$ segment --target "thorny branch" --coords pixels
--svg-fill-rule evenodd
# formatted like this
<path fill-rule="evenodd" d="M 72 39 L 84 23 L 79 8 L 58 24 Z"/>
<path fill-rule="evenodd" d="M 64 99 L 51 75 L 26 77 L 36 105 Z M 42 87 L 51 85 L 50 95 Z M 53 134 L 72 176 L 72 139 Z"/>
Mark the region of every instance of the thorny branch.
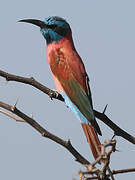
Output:
<path fill-rule="evenodd" d="M 0 107 L 6 109 L 6 110 L 11 112 L 12 113 L 7 112 L 2 109 L 0 109 L 0 113 L 2 113 L 18 121 L 22 122 L 26 122 L 38 131 L 42 136 L 50 139 L 64 147 L 75 157 L 78 162 L 82 164 L 87 168 L 87 172 L 80 172 L 80 180 L 85 179 L 89 180 L 92 179 L 97 179 L 108 180 L 110 176 L 112 180 L 114 180 L 113 174 L 114 175 L 115 174 L 129 172 L 135 172 L 135 171 L 134 167 L 133 169 L 115 170 L 111 171 L 109 167 L 110 157 L 113 151 L 114 152 L 115 152 L 115 148 L 116 142 L 115 140 L 108 141 L 101 145 L 101 153 L 99 157 L 92 163 L 91 163 L 80 154 L 72 145 L 70 141 L 71 140 L 66 141 L 56 136 L 45 129 L 36 122 L 33 118 L 28 116 L 18 109 L 16 107 L 17 102 L 14 106 L 12 106 L 0 101 Z M 27 78 L 10 74 L 0 70 L 0 76 L 6 78 L 7 81 L 13 81 L 20 82 L 26 84 L 28 84 L 38 89 L 46 94 L 52 99 L 54 98 L 64 102 L 64 100 L 62 96 L 56 91 L 51 90 L 34 79 L 33 77 Z M 102 113 L 101 113 L 95 110 L 94 109 L 95 116 L 107 125 L 113 130 L 115 135 L 120 136 L 132 143 L 135 144 L 135 137 L 132 136 L 123 130 L 110 120 L 105 114 L 105 112 L 107 107 L 107 105 Z M 95 167 L 97 163 L 101 163 L 100 162 L 104 163 L 104 165 L 102 169 L 97 168 Z M 107 152 L 106 151 L 106 147 L 107 147 L 111 145 L 111 149 Z M 97 176 L 90 177 L 87 175 L 92 175 L 94 174 Z M 14 116 L 13 114 L 17 115 L 18 117 Z M 108 174 L 106 173 L 108 170 Z"/>
<path fill-rule="evenodd" d="M 0 109 L 0 113 L 1 113 L 19 122 L 27 122 L 21 118 L 19 118 L 8 112 L 3 110 L 4 109 Z"/>
<path fill-rule="evenodd" d="M 5 109 L 16 115 L 22 119 L 23 120 L 24 120 L 35 129 L 44 137 L 48 138 L 61 145 L 67 149 L 76 159 L 76 161 L 80 163 L 85 165 L 86 164 L 90 164 L 90 162 L 83 157 L 72 145 L 70 141 L 71 140 L 65 141 L 62 139 L 56 136 L 45 129 L 38 123 L 32 118 L 28 116 L 18 109 L 16 108 L 16 104 L 13 106 L 10 105 L 0 101 L 0 107 Z M 17 120 L 14 116 L 8 113 L 7 115 L 6 113 L 8 112 L 4 113 L 5 114 L 12 118 L 16 120 Z"/>
<path fill-rule="evenodd" d="M 135 172 L 135 168 L 129 168 L 129 169 L 115 170 L 112 171 L 113 176 L 114 175 L 118 174 L 125 173 Z M 91 180 L 98 179 L 98 176 L 95 176 L 91 177 L 85 179 L 87 180 Z M 107 174 L 106 177 L 109 177 L 111 175 Z"/>
<path fill-rule="evenodd" d="M 87 171 L 83 172 L 80 171 L 80 180 L 84 179 L 88 179 L 84 176 L 87 175 L 91 175 L 96 174 L 98 179 L 103 179 L 105 180 L 107 175 L 106 174 L 107 169 L 109 173 L 109 175 L 112 179 L 113 180 L 114 178 L 112 173 L 109 167 L 110 159 L 110 155 L 111 157 L 112 152 L 115 152 L 116 140 L 107 140 L 109 141 L 105 141 L 104 144 L 101 145 L 101 153 L 100 155 L 94 162 L 87 166 Z M 95 165 L 98 163 L 102 163 L 100 162 L 104 163 L 104 165 L 102 169 L 100 170 L 99 168 L 95 168 Z M 111 147 L 111 148 L 107 153 L 106 150 L 107 147 Z"/>
<path fill-rule="evenodd" d="M 34 79 L 33 77 L 27 78 L 10 74 L 1 70 L 0 71 L 0 76 L 5 78 L 8 81 L 14 81 L 19 82 L 30 85 L 38 89 L 46 94 L 52 99 L 54 98 L 64 102 L 64 100 L 62 96 L 56 91 L 54 91 L 48 88 Z M 107 109 L 105 108 L 103 112 L 103 113 L 97 112 L 99 111 L 94 110 L 95 117 L 99 119 L 103 122 L 113 130 L 115 135 L 123 137 L 123 138 L 132 143 L 135 144 L 135 137 L 134 137 L 122 129 L 109 119 L 104 113 L 104 112 Z"/>
<path fill-rule="evenodd" d="M 14 103 L 16 104 L 12 106 L 3 102 L 0 101 L 0 106 L 2 109 L 0 109 L 0 112 L 16 120 L 17 121 L 26 122 L 39 132 L 42 136 L 48 138 L 64 147 L 65 148 L 75 157 L 76 161 L 84 165 L 87 169 L 87 171 L 85 172 L 79 172 L 80 178 L 80 180 L 84 179 L 84 178 L 87 180 L 93 179 L 106 180 L 110 180 L 106 178 L 110 177 L 114 180 L 113 175 L 114 174 L 131 172 L 135 172 L 135 169 L 114 170 L 113 171 L 111 171 L 109 167 L 110 157 L 113 151 L 114 153 L 115 151 L 116 140 L 105 141 L 104 144 L 101 145 L 101 153 L 99 157 L 92 163 L 91 163 L 82 156 L 72 145 L 70 141 L 71 140 L 65 141 L 62 139 L 51 133 L 44 128 L 39 124 L 32 118 L 28 116 L 18 109 L 16 107 L 17 103 Z M 95 167 L 97 163 L 101 163 L 99 162 L 103 162 L 104 164 L 103 168 L 100 171 L 100 169 Z M 107 146 L 112 148 L 107 152 L 106 151 Z M 97 176 L 89 177 L 88 176 L 88 175 L 92 175 L 94 174 Z M 10 112 L 7 112 L 3 110 L 4 109 L 5 109 Z M 14 116 L 13 114 L 17 115 L 19 117 Z M 106 171 L 108 171 L 108 174 L 106 174 Z M 84 176 L 87 175 L 87 178 Z"/>
<path fill-rule="evenodd" d="M 87 166 L 87 171 L 83 172 L 81 171 L 79 172 L 80 178 L 80 180 L 92 180 L 96 179 L 103 180 L 109 180 L 110 177 L 113 180 L 114 180 L 114 175 L 118 174 L 123 173 L 135 172 L 135 168 L 125 169 L 119 170 L 115 170 L 111 171 L 110 166 L 109 168 L 110 158 L 111 154 L 117 150 L 115 148 L 116 144 L 116 140 L 107 140 L 109 141 L 105 141 L 104 144 L 101 145 L 101 153 L 100 155 L 94 162 Z M 101 170 L 97 168 L 95 168 L 95 165 L 100 162 L 103 162 L 104 164 L 103 168 Z M 106 150 L 107 147 L 111 147 L 111 148 L 107 153 Z M 96 174 L 96 176 L 93 176 L 93 174 Z M 93 177 L 88 177 L 91 176 Z M 108 170 L 108 174 L 107 172 Z"/>

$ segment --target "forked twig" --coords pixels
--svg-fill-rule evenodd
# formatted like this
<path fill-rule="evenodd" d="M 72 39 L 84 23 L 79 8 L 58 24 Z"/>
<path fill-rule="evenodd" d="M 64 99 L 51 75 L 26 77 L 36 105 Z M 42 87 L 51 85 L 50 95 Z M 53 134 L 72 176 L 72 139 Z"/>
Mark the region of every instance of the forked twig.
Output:
<path fill-rule="evenodd" d="M 106 176 L 107 178 L 106 171 L 109 170 L 109 174 L 108 177 L 111 176 L 112 180 L 114 180 L 113 174 L 112 174 L 110 169 L 109 167 L 110 159 L 110 155 L 115 151 L 116 141 L 117 140 L 107 140 L 109 141 L 105 141 L 104 144 L 101 145 L 101 153 L 99 157 L 92 163 L 91 164 L 86 166 L 87 167 L 87 171 L 82 171 L 84 172 L 80 171 L 79 173 L 80 177 L 81 180 L 86 179 L 88 179 L 84 176 L 87 175 L 87 177 L 92 175 L 95 174 L 97 175 L 97 178 L 104 180 L 105 180 Z M 94 166 L 98 163 L 102 163 L 100 162 L 104 163 L 104 165 L 102 169 L 97 168 Z M 111 148 L 107 153 L 106 150 L 107 147 L 111 147 Z"/>

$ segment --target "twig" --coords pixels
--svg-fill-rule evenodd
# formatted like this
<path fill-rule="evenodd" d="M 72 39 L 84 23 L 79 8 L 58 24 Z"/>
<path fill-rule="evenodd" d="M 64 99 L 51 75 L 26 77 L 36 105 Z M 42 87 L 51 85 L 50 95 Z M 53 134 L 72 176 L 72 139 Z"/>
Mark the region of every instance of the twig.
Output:
<path fill-rule="evenodd" d="M 104 180 L 111 176 L 113 180 L 114 179 L 113 174 L 124 173 L 131 172 L 135 172 L 135 168 L 131 169 L 115 170 L 114 169 L 111 173 L 111 169 L 109 172 L 109 164 L 110 154 L 114 151 L 115 147 L 107 153 L 106 153 L 108 160 L 105 164 L 101 172 L 97 167 L 95 167 L 96 163 L 101 161 L 102 158 L 105 159 L 104 155 L 101 155 L 94 163 L 90 164 L 90 162 L 83 157 L 72 145 L 70 141 L 71 140 L 65 141 L 49 132 L 38 124 L 34 119 L 29 117 L 18 109 L 16 107 L 17 102 L 14 106 L 11 106 L 2 102 L 0 102 L 0 107 L 1 107 L 13 113 L 12 114 L 5 111 L 1 109 L 0 108 L 0 112 L 16 120 L 17 121 L 26 122 L 29 124 L 45 137 L 50 139 L 54 141 L 64 147 L 75 157 L 78 162 L 84 165 L 88 168 L 92 167 L 91 171 L 91 174 L 96 174 L 97 176 L 87 178 L 87 180 L 93 179 L 97 179 L 99 178 L 98 174 L 102 173 L 105 175 L 105 179 L 103 175 Z M 8 81 L 13 81 L 20 82 L 26 84 L 28 84 L 40 90 L 46 94 L 52 99 L 53 98 L 57 99 L 61 101 L 64 101 L 63 97 L 57 92 L 52 90 L 48 88 L 36 81 L 33 77 L 29 78 L 25 78 L 20 76 L 16 76 L 5 72 L 4 71 L 0 71 L 0 76 L 4 77 Z M 99 111 L 94 110 L 95 116 L 107 125 L 112 129 L 113 129 L 115 134 L 124 138 L 130 142 L 134 144 L 135 144 L 135 137 L 132 136 L 123 130 L 110 120 L 105 114 L 106 109 L 107 105 L 102 113 L 98 112 Z M 104 147 L 106 147 L 110 145 L 107 141 L 104 145 Z M 106 170 L 108 169 L 109 174 L 106 175 Z M 83 173 L 85 174 L 89 174 L 90 172 L 90 171 Z M 14 114 L 21 118 L 18 118 L 13 115 Z M 112 146 L 113 148 L 113 143 Z"/>
<path fill-rule="evenodd" d="M 108 105 L 107 103 L 103 111 L 103 114 L 105 114 L 106 110 L 108 106 Z"/>
<path fill-rule="evenodd" d="M 19 118 L 10 113 L 5 111 L 2 109 L 0 109 L 0 113 L 1 113 L 17 121 L 18 122 L 27 122 L 21 118 Z"/>
<path fill-rule="evenodd" d="M 133 172 L 135 173 L 135 168 L 130 168 L 128 169 L 114 170 L 112 172 L 113 175 L 124 173 L 128 173 Z M 98 179 L 98 176 L 92 176 L 94 177 L 89 177 L 85 179 L 87 180 L 91 180 Z M 111 175 L 108 174 L 105 176 L 109 177 Z"/>
<path fill-rule="evenodd" d="M 45 129 L 33 119 L 28 116 L 22 112 L 18 109 L 17 110 L 16 105 L 12 106 L 3 102 L 0 101 L 0 107 L 5 109 L 11 112 L 19 117 L 23 119 L 30 125 L 35 129 L 44 137 L 48 138 L 64 147 L 76 158 L 76 161 L 84 165 L 89 164 L 91 163 L 83 157 L 72 145 L 70 141 L 71 140 L 65 141 L 62 139 L 56 136 Z M 7 115 L 11 117 L 12 117 L 11 114 L 5 114 Z M 14 116 L 13 119 L 15 119 Z"/>
<path fill-rule="evenodd" d="M 48 95 L 51 99 L 54 98 L 59 100 L 63 102 L 64 102 L 64 99 L 63 98 L 59 93 L 48 88 L 37 81 L 32 77 L 28 78 L 23 77 L 14 75 L 12 74 L 7 73 L 1 70 L 0 71 L 0 76 L 5 78 L 8 81 L 13 81 L 20 82 L 26 84 L 28 84 L 38 89 Z M 95 117 L 99 119 L 103 122 L 113 130 L 115 135 L 123 137 L 123 138 L 132 143 L 135 144 L 135 137 L 134 137 L 126 132 L 126 131 L 123 130 L 109 119 L 104 113 L 105 112 L 106 108 L 105 108 L 103 112 L 103 113 L 97 112 L 99 111 L 94 110 Z"/>
<path fill-rule="evenodd" d="M 122 129 L 109 119 L 106 115 L 95 110 L 94 109 L 94 113 L 97 118 L 103 122 L 113 130 L 115 135 L 123 137 L 123 138 L 132 143 L 135 144 L 135 137 L 134 137 Z"/>
<path fill-rule="evenodd" d="M 112 180 L 115 180 L 112 172 L 109 166 L 108 167 L 108 172 Z"/>
<path fill-rule="evenodd" d="M 104 180 L 108 179 L 109 176 L 110 178 L 111 176 L 112 180 L 114 180 L 113 173 L 112 175 L 110 168 L 109 170 L 110 157 L 111 153 L 115 151 L 116 141 L 117 140 L 107 140 L 109 141 L 105 141 L 104 144 L 101 145 L 101 153 L 99 157 L 92 163 L 91 164 L 86 166 L 87 167 L 87 171 L 83 172 L 80 171 L 79 173 L 81 178 L 83 179 L 84 177 L 84 175 L 91 175 L 96 174 L 99 179 L 102 180 L 100 179 Z M 95 165 L 99 162 L 103 162 L 104 164 L 103 168 L 100 171 L 100 169 L 95 167 Z M 107 147 L 111 147 L 111 148 L 107 153 L 106 150 Z M 106 172 L 108 169 L 109 173 L 109 174 L 107 178 Z"/>
<path fill-rule="evenodd" d="M 128 169 L 117 170 L 113 170 L 112 173 L 115 174 L 127 173 L 131 172 L 135 172 L 135 168 L 130 168 Z"/>
<path fill-rule="evenodd" d="M 51 98 L 54 98 L 64 102 L 64 100 L 62 96 L 58 93 L 57 92 L 50 89 L 40 83 L 33 78 L 34 77 L 27 78 L 19 76 L 18 76 L 4 72 L 5 71 L 0 70 L 0 76 L 3 77 L 8 81 L 14 81 L 19 82 L 30 85 L 38 89 L 46 94 Z"/>

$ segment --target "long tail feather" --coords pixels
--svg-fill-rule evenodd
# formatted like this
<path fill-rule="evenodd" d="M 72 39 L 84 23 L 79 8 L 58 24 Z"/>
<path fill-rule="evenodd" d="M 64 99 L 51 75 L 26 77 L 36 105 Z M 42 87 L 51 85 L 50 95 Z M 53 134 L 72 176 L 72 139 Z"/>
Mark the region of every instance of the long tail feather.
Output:
<path fill-rule="evenodd" d="M 83 123 L 81 123 L 82 127 L 86 137 L 91 149 L 93 155 L 96 160 L 99 155 L 100 155 L 101 149 L 100 144 L 101 146 L 101 144 L 98 138 L 97 134 L 94 129 L 92 125 Z"/>

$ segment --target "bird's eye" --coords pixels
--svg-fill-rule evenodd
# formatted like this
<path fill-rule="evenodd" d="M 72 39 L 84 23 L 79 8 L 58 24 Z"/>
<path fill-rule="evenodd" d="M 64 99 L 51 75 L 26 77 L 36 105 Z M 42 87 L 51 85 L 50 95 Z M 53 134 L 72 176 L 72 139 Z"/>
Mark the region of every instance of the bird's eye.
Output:
<path fill-rule="evenodd" d="M 59 25 L 53 24 L 51 25 L 47 25 L 45 26 L 49 29 L 53 29 L 52 30 L 60 35 L 62 35 L 62 36 L 66 34 L 64 33 L 66 33 L 64 28 L 57 26 Z"/>

